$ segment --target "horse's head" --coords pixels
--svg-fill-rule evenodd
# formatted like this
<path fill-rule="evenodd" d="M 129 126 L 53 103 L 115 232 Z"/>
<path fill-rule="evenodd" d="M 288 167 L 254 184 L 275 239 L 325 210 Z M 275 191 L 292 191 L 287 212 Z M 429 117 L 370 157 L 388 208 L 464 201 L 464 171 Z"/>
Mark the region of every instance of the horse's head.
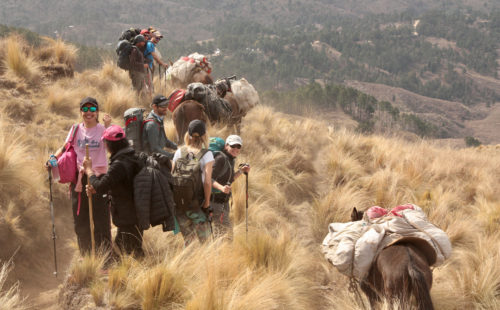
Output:
<path fill-rule="evenodd" d="M 359 211 L 354 207 L 351 213 L 351 221 L 357 221 L 362 220 L 364 213 L 364 211 Z"/>

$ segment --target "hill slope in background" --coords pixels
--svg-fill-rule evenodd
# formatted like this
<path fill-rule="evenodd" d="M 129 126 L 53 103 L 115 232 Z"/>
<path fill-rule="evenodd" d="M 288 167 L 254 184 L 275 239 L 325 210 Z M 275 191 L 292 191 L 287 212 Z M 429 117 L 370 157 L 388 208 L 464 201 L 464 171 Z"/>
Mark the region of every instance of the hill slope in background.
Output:
<path fill-rule="evenodd" d="M 432 0 L 409 1 L 403 0 L 378 0 L 374 1 L 364 0 L 351 1 L 339 0 L 332 1 L 316 0 L 312 1 L 300 0 L 285 0 L 273 1 L 255 0 L 249 1 L 215 0 L 161 1 L 157 0 L 147 1 L 118 0 L 104 1 L 89 1 L 83 2 L 75 0 L 64 1 L 48 0 L 21 1 L 5 0 L 0 3 L 0 19 L 4 24 L 27 28 L 45 35 L 53 35 L 57 31 L 64 39 L 90 45 L 104 46 L 110 42 L 114 45 L 118 33 L 129 27 L 154 25 L 168 33 L 172 38 L 191 37 L 198 41 L 213 37 L 214 33 L 213 27 L 217 20 L 229 19 L 242 20 L 251 20 L 263 25 L 281 24 L 290 27 L 295 25 L 320 23 L 339 15 L 361 16 L 374 13 L 401 12 L 406 10 L 420 12 L 433 8 L 452 9 L 461 6 L 469 6 L 475 9 L 487 11 L 499 6 L 498 2 L 491 0 L 436 1 Z"/>

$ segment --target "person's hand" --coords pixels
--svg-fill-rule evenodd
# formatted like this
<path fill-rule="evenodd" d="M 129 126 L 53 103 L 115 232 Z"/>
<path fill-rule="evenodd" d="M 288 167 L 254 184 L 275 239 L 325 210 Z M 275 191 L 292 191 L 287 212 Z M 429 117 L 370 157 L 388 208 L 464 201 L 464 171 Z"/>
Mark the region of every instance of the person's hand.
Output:
<path fill-rule="evenodd" d="M 104 125 L 106 128 L 110 126 L 112 121 L 112 120 L 111 116 L 107 113 L 106 113 L 103 115 L 103 119 Z"/>
<path fill-rule="evenodd" d="M 86 186 L 86 190 L 87 196 L 89 196 L 93 194 L 96 194 L 96 190 L 94 189 L 92 185 L 87 184 Z"/>
<path fill-rule="evenodd" d="M 144 68 L 146 69 L 150 66 L 148 64 L 144 64 Z"/>
<path fill-rule="evenodd" d="M 231 191 L 231 186 L 229 185 L 225 185 L 224 187 L 223 185 L 223 189 L 222 192 L 226 194 L 229 194 Z"/>
<path fill-rule="evenodd" d="M 241 171 L 246 174 L 248 174 L 248 173 L 250 170 L 250 166 L 249 164 L 245 164 L 245 165 L 241 167 Z"/>
<path fill-rule="evenodd" d="M 90 157 L 89 158 L 85 157 L 83 161 L 82 165 L 85 171 L 91 170 L 92 168 L 92 161 Z"/>

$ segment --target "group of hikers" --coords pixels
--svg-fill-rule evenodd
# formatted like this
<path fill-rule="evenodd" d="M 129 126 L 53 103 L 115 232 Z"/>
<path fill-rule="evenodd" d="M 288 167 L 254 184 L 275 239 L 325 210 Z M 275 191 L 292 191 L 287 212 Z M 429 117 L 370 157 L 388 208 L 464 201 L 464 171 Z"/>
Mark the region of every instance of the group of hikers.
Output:
<path fill-rule="evenodd" d="M 111 219 L 117 230 L 114 244 L 118 252 L 130 254 L 141 258 L 144 254 L 142 244 L 144 228 L 139 223 L 135 194 L 136 190 L 134 180 L 143 167 L 140 157 L 144 155 L 136 152 L 127 138 L 125 132 L 120 126 L 111 124 L 112 120 L 108 113 L 102 116 L 103 125 L 99 121 L 99 105 L 96 99 L 87 96 L 79 104 L 82 122 L 73 126 L 66 139 L 64 146 L 51 155 L 51 159 L 60 160 L 63 155 L 72 149 L 76 155 L 76 177 L 70 184 L 70 189 L 75 231 L 81 255 L 89 254 L 94 247 L 112 256 Z M 163 125 L 168 101 L 163 95 L 158 95 L 153 98 L 151 105 L 152 109 L 143 124 L 144 152 L 151 156 L 166 156 L 170 168 L 168 185 L 175 199 L 174 232 L 181 231 L 186 246 L 197 238 L 202 242 L 208 240 L 211 234 L 232 238 L 232 225 L 229 215 L 230 210 L 229 203 L 232 189 L 231 184 L 241 175 L 250 171 L 250 165 L 244 164 L 235 169 L 235 162 L 244 143 L 239 135 L 230 135 L 224 140 L 218 138 L 213 140 L 221 149 L 217 152 L 210 152 L 205 122 L 198 120 L 191 121 L 184 137 L 184 145 L 179 147 L 167 138 Z M 176 180 L 190 174 L 194 188 L 186 191 Z M 46 164 L 49 171 L 54 171 L 50 159 Z M 109 164 L 105 151 L 109 153 Z M 214 225 L 212 229 L 212 217 Z"/>
<path fill-rule="evenodd" d="M 154 61 L 161 67 L 166 69 L 170 66 L 162 60 L 160 53 L 156 51 L 156 46 L 163 37 L 160 31 L 151 26 L 146 29 L 132 28 L 124 32 L 120 38 L 119 44 L 117 48 L 117 52 L 119 56 L 119 62 L 122 53 L 126 64 L 121 68 L 128 70 L 132 85 L 137 93 L 141 93 L 146 86 L 149 93 L 153 93 L 153 86 L 152 82 L 154 73 Z"/>

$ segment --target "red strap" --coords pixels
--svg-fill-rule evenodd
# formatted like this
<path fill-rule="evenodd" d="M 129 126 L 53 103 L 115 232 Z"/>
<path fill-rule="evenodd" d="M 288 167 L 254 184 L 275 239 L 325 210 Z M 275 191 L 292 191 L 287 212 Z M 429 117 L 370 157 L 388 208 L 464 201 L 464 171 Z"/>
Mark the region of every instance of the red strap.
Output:
<path fill-rule="evenodd" d="M 129 124 L 134 121 L 137 121 L 137 116 L 134 116 L 134 117 L 127 120 L 125 126 L 126 127 L 128 127 Z"/>
<path fill-rule="evenodd" d="M 153 121 L 158 124 L 159 128 L 159 131 L 161 131 L 161 123 L 160 123 L 157 121 L 153 119 L 147 119 L 143 121 L 142 127 L 144 127 L 145 123 Z"/>

